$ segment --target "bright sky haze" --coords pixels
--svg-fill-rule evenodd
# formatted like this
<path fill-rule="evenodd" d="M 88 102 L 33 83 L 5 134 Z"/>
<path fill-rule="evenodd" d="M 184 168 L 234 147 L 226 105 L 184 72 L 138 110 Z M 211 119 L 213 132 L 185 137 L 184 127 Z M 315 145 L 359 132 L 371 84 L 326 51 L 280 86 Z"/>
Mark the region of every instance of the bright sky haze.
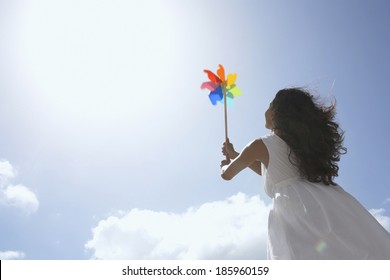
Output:
<path fill-rule="evenodd" d="M 239 151 L 249 142 L 270 132 L 265 128 L 264 113 L 278 90 L 293 86 L 308 87 L 326 103 L 337 101 L 337 119 L 345 133 L 345 145 L 349 152 L 341 158 L 338 183 L 360 201 L 390 231 L 389 126 L 388 108 L 390 100 L 387 83 L 390 77 L 390 3 L 384 0 L 366 1 L 277 1 L 234 0 L 88 1 L 15 0 L 0 2 L 0 131 L 0 259 L 266 259 L 267 217 L 271 201 L 264 192 L 262 178 L 249 170 L 244 171 L 231 181 L 223 181 L 220 176 L 221 147 L 224 140 L 223 106 L 212 106 L 205 91 L 199 87 L 207 78 L 202 69 L 217 70 L 219 64 L 223 64 L 227 73 L 238 73 L 236 84 L 244 91 L 228 111 L 229 138 Z"/>

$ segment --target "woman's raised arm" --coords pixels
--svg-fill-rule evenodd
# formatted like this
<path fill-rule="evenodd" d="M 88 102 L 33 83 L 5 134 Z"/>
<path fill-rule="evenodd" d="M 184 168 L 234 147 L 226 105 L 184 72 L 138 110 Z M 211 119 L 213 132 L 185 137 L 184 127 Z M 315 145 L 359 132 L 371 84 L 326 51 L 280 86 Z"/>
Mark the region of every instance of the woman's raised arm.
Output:
<path fill-rule="evenodd" d="M 237 155 L 230 163 L 225 160 L 221 161 L 221 174 L 222 178 L 226 180 L 230 180 L 236 175 L 240 172 L 247 167 L 249 167 L 255 172 L 261 176 L 261 163 L 266 164 L 264 165 L 268 167 L 269 157 L 268 151 L 265 145 L 261 139 L 257 139 L 246 145 L 240 154 Z M 223 146 L 226 147 L 226 145 Z"/>

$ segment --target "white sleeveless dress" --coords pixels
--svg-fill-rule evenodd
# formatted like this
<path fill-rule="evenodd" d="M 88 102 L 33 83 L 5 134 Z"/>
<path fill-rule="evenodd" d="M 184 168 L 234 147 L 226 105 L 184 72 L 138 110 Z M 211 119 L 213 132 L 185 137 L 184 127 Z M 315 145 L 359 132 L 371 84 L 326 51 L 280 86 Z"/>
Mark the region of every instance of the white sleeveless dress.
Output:
<path fill-rule="evenodd" d="M 312 183 L 301 178 L 296 167 L 288 160 L 289 148 L 287 144 L 275 134 L 261 138 L 269 151 L 269 164 L 267 168 L 263 165 L 262 170 L 265 192 L 273 199 L 273 207 L 269 214 L 268 237 L 268 259 L 390 259 L 390 235 L 364 207 L 353 197 L 339 186 L 325 185 L 321 183 Z"/>

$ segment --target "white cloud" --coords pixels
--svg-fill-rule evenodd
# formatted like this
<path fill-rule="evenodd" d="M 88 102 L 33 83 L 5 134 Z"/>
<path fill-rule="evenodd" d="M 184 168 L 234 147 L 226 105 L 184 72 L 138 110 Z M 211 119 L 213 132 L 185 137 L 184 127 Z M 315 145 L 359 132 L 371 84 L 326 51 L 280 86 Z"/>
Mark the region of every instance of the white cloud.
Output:
<path fill-rule="evenodd" d="M 100 259 L 266 259 L 266 252 L 267 228 L 269 207 L 257 196 L 249 197 L 241 192 L 225 200 L 206 203 L 198 207 L 189 208 L 183 213 L 176 213 L 158 212 L 147 210 L 134 209 L 123 215 L 114 215 L 100 221 L 96 227 L 92 229 L 93 237 L 86 243 L 85 247 L 93 251 L 93 257 Z"/>
<path fill-rule="evenodd" d="M 369 211 L 378 221 L 386 230 L 390 232 L 390 217 L 385 215 L 384 214 L 386 210 L 382 208 L 378 208 L 380 209 L 370 209 Z"/>
<path fill-rule="evenodd" d="M 21 259 L 25 258 L 25 254 L 24 252 L 16 251 L 0 251 L 0 259 L 3 260 L 20 259 Z"/>
<path fill-rule="evenodd" d="M 10 179 L 14 178 L 16 175 L 16 171 L 9 161 L 5 160 L 0 160 L 0 186 L 1 186 L 5 185 L 8 181 Z"/>
<path fill-rule="evenodd" d="M 8 181 L 16 177 L 16 170 L 9 161 L 5 160 L 0 160 L 0 204 L 20 208 L 29 214 L 38 210 L 39 206 L 39 202 L 36 194 L 27 187 L 21 184 L 16 185 L 8 184 Z"/>
<path fill-rule="evenodd" d="M 18 207 L 24 209 L 27 213 L 31 213 L 37 211 L 39 206 L 39 202 L 35 194 L 30 190 L 26 187 L 22 185 L 8 185 L 3 191 L 5 199 L 7 203 L 7 204 Z"/>

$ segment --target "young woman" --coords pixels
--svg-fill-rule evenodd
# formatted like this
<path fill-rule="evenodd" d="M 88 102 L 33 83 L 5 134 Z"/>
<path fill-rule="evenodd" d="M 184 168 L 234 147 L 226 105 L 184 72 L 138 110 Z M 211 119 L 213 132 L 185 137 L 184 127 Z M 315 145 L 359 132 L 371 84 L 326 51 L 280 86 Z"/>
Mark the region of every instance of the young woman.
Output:
<path fill-rule="evenodd" d="M 245 168 L 249 167 L 264 178 L 265 192 L 273 199 L 273 207 L 269 214 L 268 237 L 268 259 L 390 259 L 390 235 L 358 201 L 333 181 L 338 174 L 340 155 L 347 151 L 342 145 L 344 135 L 334 120 L 335 106 L 326 107 L 319 104 L 309 92 L 299 88 L 279 90 L 265 114 L 266 127 L 272 131 L 270 135 L 253 141 L 246 146 L 241 153 L 237 153 L 231 143 L 224 143 L 222 150 L 224 155 L 229 155 L 232 161 L 221 161 L 221 177 L 228 181 Z"/>

